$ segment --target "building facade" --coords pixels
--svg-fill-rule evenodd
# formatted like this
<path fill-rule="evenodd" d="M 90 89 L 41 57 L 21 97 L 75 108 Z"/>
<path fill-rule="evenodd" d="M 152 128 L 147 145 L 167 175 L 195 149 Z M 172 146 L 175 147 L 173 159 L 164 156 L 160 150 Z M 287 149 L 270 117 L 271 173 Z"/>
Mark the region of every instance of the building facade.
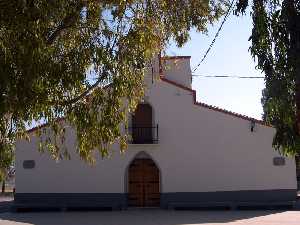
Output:
<path fill-rule="evenodd" d="M 17 206 L 90 207 L 111 207 L 115 209 L 121 209 L 129 207 L 159 207 L 164 208 L 218 206 L 231 207 L 263 205 L 292 205 L 296 197 L 296 172 L 294 159 L 282 157 L 272 147 L 272 141 L 275 129 L 265 124 L 261 121 L 201 103 L 196 101 L 196 93 L 191 87 L 190 57 L 165 57 L 162 77 L 158 79 L 155 74 L 160 69 L 154 62 L 152 71 L 146 78 L 147 89 L 144 99 L 130 119 L 129 129 L 132 135 L 132 141 L 125 153 L 121 154 L 117 148 L 112 150 L 110 157 L 103 159 L 99 158 L 94 166 L 88 165 L 79 159 L 75 152 L 71 152 L 71 160 L 65 160 L 58 162 L 53 161 L 47 153 L 42 154 L 38 152 L 37 147 L 38 139 L 32 135 L 31 142 L 19 140 L 16 146 L 16 187 L 15 202 Z M 69 149 L 76 149 L 75 130 L 68 128 L 66 134 L 66 141 Z"/>

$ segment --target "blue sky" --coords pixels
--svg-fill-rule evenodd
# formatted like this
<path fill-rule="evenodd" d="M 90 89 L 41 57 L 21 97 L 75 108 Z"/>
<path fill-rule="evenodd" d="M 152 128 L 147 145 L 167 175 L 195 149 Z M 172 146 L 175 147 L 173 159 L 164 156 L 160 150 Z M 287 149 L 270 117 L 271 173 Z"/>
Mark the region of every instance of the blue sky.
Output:
<path fill-rule="evenodd" d="M 248 41 L 252 27 L 252 20 L 249 14 L 243 16 L 237 17 L 231 14 L 220 33 L 212 49 L 205 60 L 195 73 L 205 75 L 223 75 L 246 76 L 265 76 L 256 70 L 254 61 L 248 50 L 251 43 Z M 264 86 L 264 79 L 248 79 L 226 78 L 210 78 L 194 77 L 192 86 L 197 92 L 197 99 L 198 101 L 213 105 L 235 112 L 260 119 L 263 112 L 261 104 L 261 93 Z M 212 26 L 209 26 L 207 35 L 195 32 L 191 32 L 191 39 L 184 47 L 178 48 L 172 43 L 167 50 L 168 55 L 191 55 L 191 67 L 193 68 L 198 64 L 212 40 L 223 18 L 220 21 Z"/>

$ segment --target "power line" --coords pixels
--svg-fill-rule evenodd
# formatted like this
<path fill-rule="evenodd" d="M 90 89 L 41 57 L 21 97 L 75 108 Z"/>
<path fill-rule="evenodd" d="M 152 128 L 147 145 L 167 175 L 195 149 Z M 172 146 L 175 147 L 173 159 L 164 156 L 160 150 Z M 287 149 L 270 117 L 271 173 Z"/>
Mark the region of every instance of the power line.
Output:
<path fill-rule="evenodd" d="M 201 60 L 193 70 L 193 72 L 195 72 L 205 59 L 212 48 L 222 28 L 228 17 L 230 13 L 232 8 L 235 1 L 236 0 L 232 0 L 229 7 L 219 28 L 214 37 L 214 38 L 209 46 L 207 50 L 203 56 Z"/>
<path fill-rule="evenodd" d="M 192 77 L 198 77 L 213 78 L 231 78 L 246 79 L 262 79 L 266 77 L 260 76 L 243 76 L 227 75 L 204 75 L 196 74 L 192 74 Z"/>

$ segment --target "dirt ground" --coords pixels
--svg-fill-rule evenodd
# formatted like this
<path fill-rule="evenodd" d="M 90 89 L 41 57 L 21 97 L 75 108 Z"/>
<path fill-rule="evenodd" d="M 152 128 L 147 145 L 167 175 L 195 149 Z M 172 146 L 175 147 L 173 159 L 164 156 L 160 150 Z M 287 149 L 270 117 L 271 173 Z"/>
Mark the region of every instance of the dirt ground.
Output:
<path fill-rule="evenodd" d="M 230 211 L 180 211 L 153 209 L 134 209 L 136 210 L 113 211 L 76 212 L 58 212 L 14 213 L 0 213 L 0 225 L 54 225 L 214 225 L 219 225 L 223 224 L 232 225 L 300 225 L 300 211 L 276 211 L 271 210 L 253 211 L 240 211 L 236 210 Z"/>

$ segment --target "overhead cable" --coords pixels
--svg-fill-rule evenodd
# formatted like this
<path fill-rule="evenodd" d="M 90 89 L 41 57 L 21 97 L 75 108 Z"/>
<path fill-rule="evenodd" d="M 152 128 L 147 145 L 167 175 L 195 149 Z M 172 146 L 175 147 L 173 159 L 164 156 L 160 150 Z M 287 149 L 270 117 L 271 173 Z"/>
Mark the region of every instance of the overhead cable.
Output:
<path fill-rule="evenodd" d="M 192 74 L 192 77 L 198 77 L 213 78 L 231 78 L 246 79 L 262 79 L 266 77 L 262 76 L 243 76 L 227 75 L 204 75 L 196 74 Z"/>
<path fill-rule="evenodd" d="M 232 0 L 227 11 L 221 24 L 212 41 L 207 50 L 198 64 L 193 68 L 193 72 L 195 72 L 205 59 L 212 48 L 219 34 L 222 29 L 223 26 L 227 19 L 230 14 L 231 10 L 233 7 L 235 0 Z"/>

